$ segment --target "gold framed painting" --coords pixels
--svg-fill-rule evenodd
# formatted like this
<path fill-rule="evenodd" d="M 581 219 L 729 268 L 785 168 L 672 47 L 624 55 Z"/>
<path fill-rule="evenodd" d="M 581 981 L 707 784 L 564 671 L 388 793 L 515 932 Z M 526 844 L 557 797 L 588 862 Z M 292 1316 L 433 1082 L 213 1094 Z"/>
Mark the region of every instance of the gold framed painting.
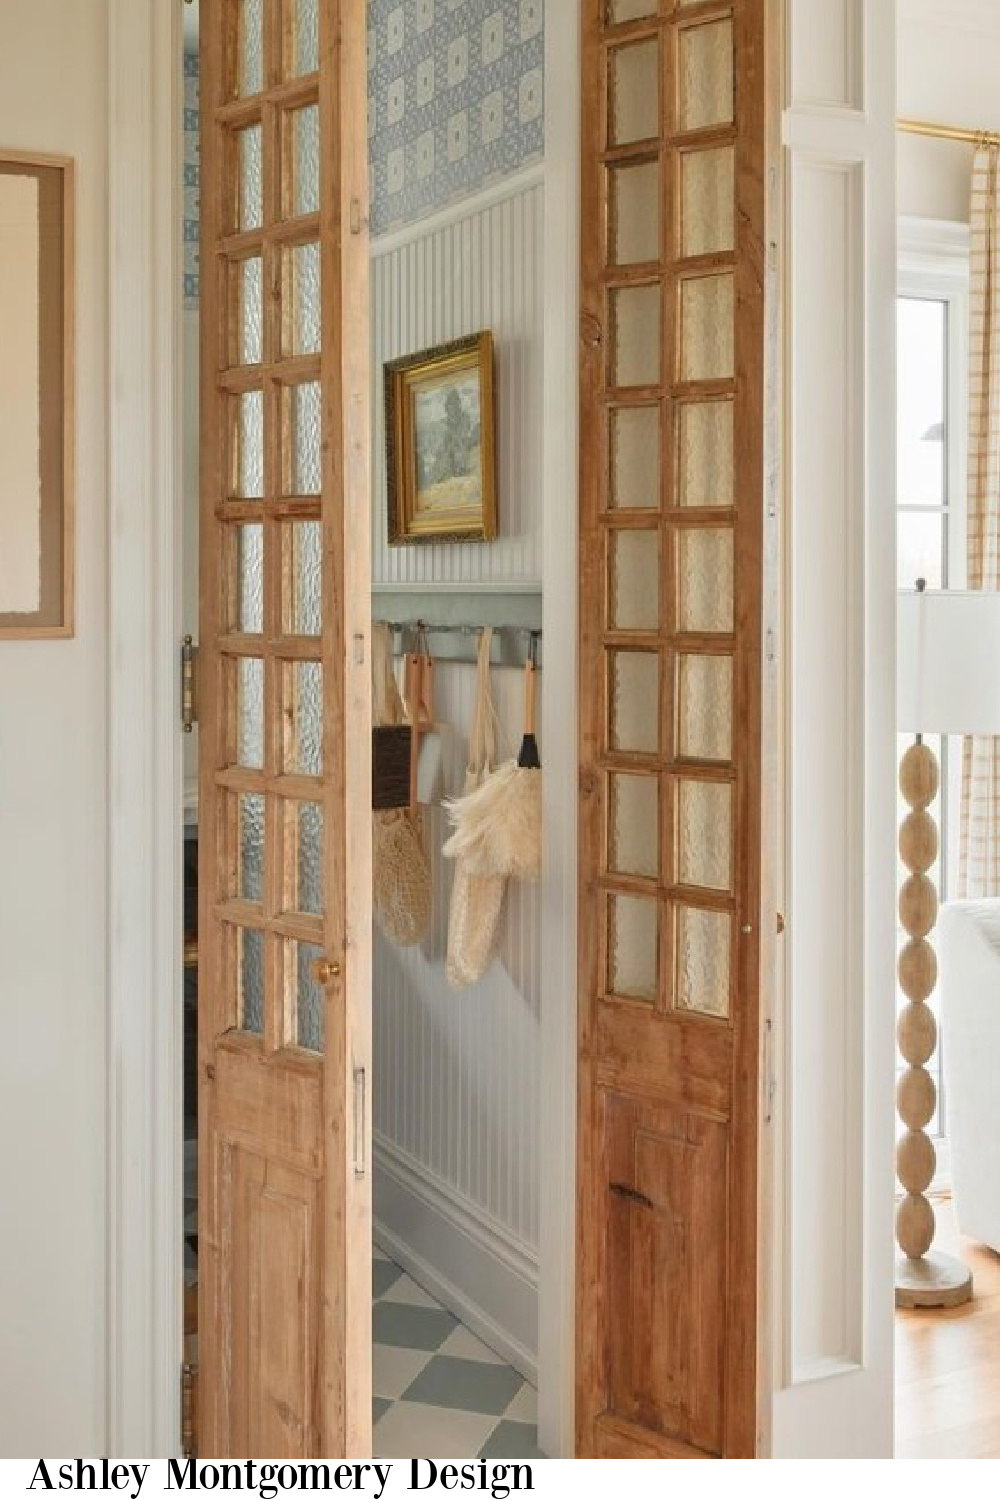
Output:
<path fill-rule="evenodd" d="M 498 535 L 494 399 L 494 351 L 490 330 L 385 364 L 388 536 L 390 544 L 453 541 L 490 541 Z"/>
<path fill-rule="evenodd" d="M 0 150 L 0 436 L 0 639 L 62 638 L 73 634 L 73 382 L 74 165 L 70 158 Z"/>

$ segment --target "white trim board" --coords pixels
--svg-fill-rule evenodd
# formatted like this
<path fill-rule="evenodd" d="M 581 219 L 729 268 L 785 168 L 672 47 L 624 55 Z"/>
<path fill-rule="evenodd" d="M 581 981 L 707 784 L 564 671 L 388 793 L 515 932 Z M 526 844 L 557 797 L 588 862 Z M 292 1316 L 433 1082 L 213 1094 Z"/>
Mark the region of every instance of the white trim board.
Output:
<path fill-rule="evenodd" d="M 385 1139 L 376 1137 L 374 1144 L 373 1206 L 375 1239 L 389 1256 L 528 1380 L 537 1385 L 538 1267 L 533 1252 L 451 1187 Z"/>
<path fill-rule="evenodd" d="M 180 614 L 181 336 L 181 213 L 182 13 L 155 0 L 108 0 L 109 341 L 110 389 L 109 480 L 109 981 L 107 1137 L 107 1455 L 114 1458 L 178 1453 L 183 1278 L 181 869 L 182 777 L 178 715 Z"/>

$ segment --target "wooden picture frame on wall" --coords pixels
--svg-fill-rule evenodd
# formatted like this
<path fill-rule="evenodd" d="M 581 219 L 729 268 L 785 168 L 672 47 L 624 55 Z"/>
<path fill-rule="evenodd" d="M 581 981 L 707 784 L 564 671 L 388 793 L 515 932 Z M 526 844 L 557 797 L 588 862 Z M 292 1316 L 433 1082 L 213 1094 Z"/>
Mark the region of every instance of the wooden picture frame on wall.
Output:
<path fill-rule="evenodd" d="M 494 388 L 494 352 L 492 332 L 486 331 L 385 364 L 388 533 L 389 544 L 494 540 L 498 533 Z"/>
<path fill-rule="evenodd" d="M 74 634 L 74 164 L 72 158 L 0 150 L 0 513 L 0 639 L 65 638 Z"/>

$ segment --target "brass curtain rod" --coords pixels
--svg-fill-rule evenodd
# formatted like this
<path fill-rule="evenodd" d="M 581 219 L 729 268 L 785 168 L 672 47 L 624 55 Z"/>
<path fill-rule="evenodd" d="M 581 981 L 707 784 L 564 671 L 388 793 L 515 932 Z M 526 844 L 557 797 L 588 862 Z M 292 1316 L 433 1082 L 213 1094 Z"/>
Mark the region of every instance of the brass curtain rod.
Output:
<path fill-rule="evenodd" d="M 897 130 L 904 133 L 980 146 L 993 145 L 1000 145 L 1000 131 L 975 130 L 938 124 L 911 118 L 902 118 L 897 121 Z"/>

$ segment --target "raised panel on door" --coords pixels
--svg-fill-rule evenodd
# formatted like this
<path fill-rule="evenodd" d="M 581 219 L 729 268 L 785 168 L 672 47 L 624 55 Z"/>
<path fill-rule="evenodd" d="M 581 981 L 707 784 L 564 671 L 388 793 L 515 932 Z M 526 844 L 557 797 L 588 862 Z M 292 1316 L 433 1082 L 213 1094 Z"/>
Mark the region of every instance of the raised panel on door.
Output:
<path fill-rule="evenodd" d="M 368 397 L 368 286 L 364 0 L 203 0 L 201 16 L 202 156 L 202 404 L 199 1136 L 199 1386 L 202 1457 L 364 1455 L 370 1447 L 370 892 L 370 781 Z"/>
<path fill-rule="evenodd" d="M 584 0 L 581 387 L 581 728 L 577 1441 L 581 1454 L 603 1456 L 752 1456 L 767 1439 L 758 1214 L 767 1179 L 761 1115 L 761 1052 L 776 915 L 765 881 L 766 805 L 774 791 L 762 769 L 776 721 L 765 722 L 764 642 L 771 584 L 765 577 L 766 493 L 764 400 L 771 307 L 766 288 L 767 7 L 749 0 Z"/>

